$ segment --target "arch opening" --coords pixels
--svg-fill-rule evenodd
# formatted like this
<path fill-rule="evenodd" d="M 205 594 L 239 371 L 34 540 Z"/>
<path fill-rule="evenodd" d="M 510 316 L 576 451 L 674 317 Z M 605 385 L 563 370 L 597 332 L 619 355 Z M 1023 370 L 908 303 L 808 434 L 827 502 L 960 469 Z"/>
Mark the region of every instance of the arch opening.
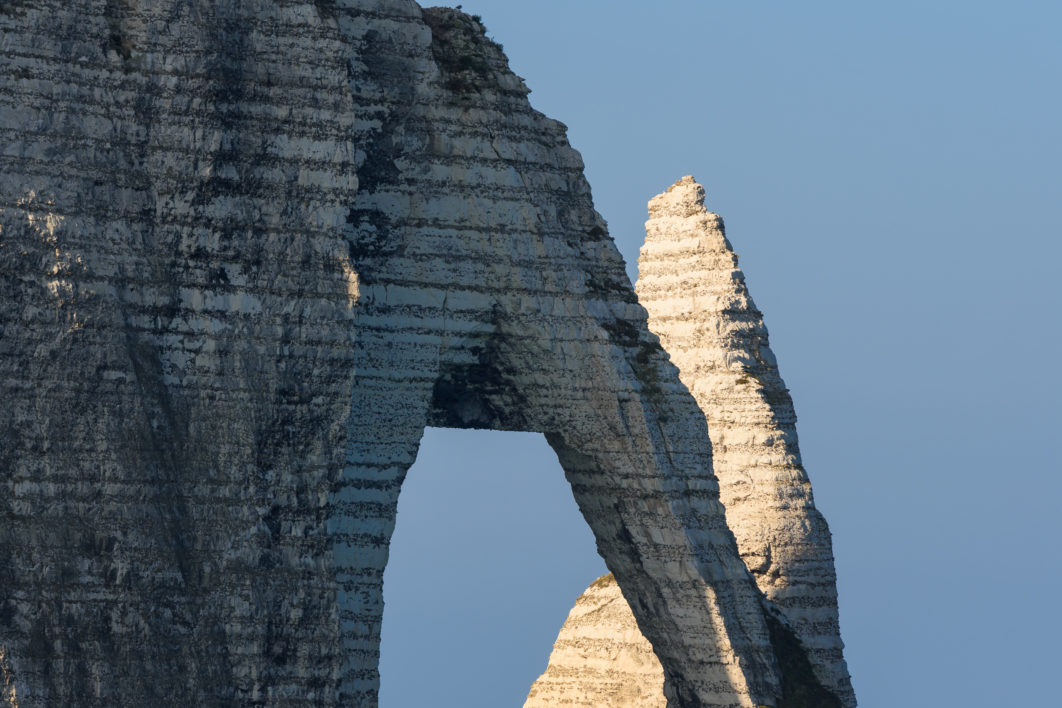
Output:
<path fill-rule="evenodd" d="M 384 604 L 380 666 L 380 705 L 384 708 L 455 701 L 468 706 L 522 705 L 532 682 L 544 671 L 557 630 L 569 611 L 572 599 L 605 570 L 591 531 L 579 511 L 556 455 L 541 434 L 477 430 L 426 428 L 418 456 L 402 486 L 394 535 L 384 576 Z"/>

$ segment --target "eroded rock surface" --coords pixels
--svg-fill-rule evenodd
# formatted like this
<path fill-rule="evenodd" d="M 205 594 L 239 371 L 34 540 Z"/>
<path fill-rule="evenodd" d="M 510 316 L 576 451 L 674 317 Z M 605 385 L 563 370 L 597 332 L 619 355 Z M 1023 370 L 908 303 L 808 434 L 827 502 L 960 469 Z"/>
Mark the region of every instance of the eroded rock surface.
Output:
<path fill-rule="evenodd" d="M 0 389 L 8 414 L 0 419 L 0 651 L 9 705 L 376 705 L 383 574 L 400 486 L 426 424 L 539 431 L 552 443 L 604 557 L 662 663 L 669 695 L 681 706 L 777 704 L 783 677 L 768 614 L 725 521 L 703 416 L 648 327 L 562 125 L 530 109 L 526 89 L 478 23 L 460 13 L 399 0 L 161 2 L 157 0 L 20 0 L 0 5 L 3 66 L 0 81 Z"/>
<path fill-rule="evenodd" d="M 720 217 L 704 208 L 704 189 L 687 176 L 649 202 L 650 217 L 639 263 L 638 296 L 649 312 L 649 328 L 657 334 L 706 417 L 727 518 L 743 557 L 760 587 L 780 613 L 772 625 L 777 644 L 798 649 L 793 653 L 782 651 L 784 705 L 855 706 L 855 698 L 844 659 L 838 621 L 836 583 L 830 534 L 823 516 L 814 507 L 810 483 L 800 459 L 792 400 L 779 374 L 762 316 L 752 301 Z M 611 601 L 607 612 L 585 613 L 579 611 L 603 600 L 596 583 L 580 599 L 559 636 L 545 674 L 534 684 L 528 706 L 546 705 L 535 698 L 548 695 L 555 704 L 593 705 L 617 700 L 617 695 L 663 695 L 662 679 L 656 679 L 656 694 L 644 687 L 653 674 L 644 667 L 619 658 L 610 666 L 594 653 L 581 665 L 577 655 L 584 646 L 598 647 L 599 637 L 621 636 L 624 654 L 643 656 L 649 644 L 631 637 L 628 617 Z M 615 705 L 641 706 L 635 699 Z"/>
<path fill-rule="evenodd" d="M 544 674 L 532 685 L 524 708 L 551 708 L 555 706 L 570 706 L 574 708 L 664 708 L 667 704 L 663 691 L 664 673 L 651 645 L 638 628 L 636 621 L 613 576 L 609 574 L 598 579 L 579 597 L 560 631 Z"/>
<path fill-rule="evenodd" d="M 848 706 L 856 705 L 844 657 L 838 618 L 836 579 L 830 532 L 823 515 L 815 508 L 810 481 L 800 458 L 793 404 L 769 345 L 768 332 L 749 292 L 720 217 L 706 209 L 704 188 L 686 176 L 650 202 L 646 238 L 639 257 L 638 297 L 649 313 L 649 328 L 658 336 L 707 419 L 714 455 L 713 462 L 729 527 L 734 532 L 742 556 L 762 591 L 781 611 L 809 653 L 817 677 Z"/>

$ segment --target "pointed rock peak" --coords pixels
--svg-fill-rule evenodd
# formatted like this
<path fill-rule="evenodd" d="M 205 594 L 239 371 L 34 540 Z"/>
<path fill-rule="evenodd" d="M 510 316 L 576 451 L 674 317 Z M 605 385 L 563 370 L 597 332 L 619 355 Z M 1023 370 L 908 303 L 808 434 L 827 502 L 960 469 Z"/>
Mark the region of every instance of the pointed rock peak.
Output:
<path fill-rule="evenodd" d="M 705 415 L 713 449 L 713 464 L 728 525 L 737 540 L 740 555 L 766 597 L 779 608 L 806 654 L 782 680 L 800 683 L 808 677 L 795 667 L 809 665 L 816 681 L 835 695 L 846 708 L 856 705 L 845 660 L 838 619 L 836 580 L 830 534 L 826 521 L 814 506 L 811 485 L 800 458 L 793 404 L 770 348 L 767 328 L 751 297 L 732 247 L 725 236 L 721 217 L 703 209 L 704 189 L 688 176 L 651 201 L 636 288 L 640 303 L 647 309 L 649 325 Z M 789 705 L 827 706 L 825 699 Z M 783 645 L 789 640 L 778 634 Z"/>
<path fill-rule="evenodd" d="M 775 704 L 796 708 L 856 707 L 856 701 L 844 657 L 837 608 L 836 579 L 829 528 L 812 501 L 811 485 L 800 459 L 793 405 L 768 342 L 768 332 L 750 296 L 733 251 L 723 234 L 721 217 L 704 209 L 704 188 L 686 176 L 650 202 L 646 236 L 639 260 L 638 297 L 648 314 L 648 323 L 704 414 L 713 451 L 713 465 L 729 529 L 733 532 L 742 559 L 775 613 L 768 618 L 771 646 L 782 670 L 782 696 Z M 626 600 L 610 574 L 596 580 L 576 602 L 558 636 L 545 673 L 533 685 L 524 707 L 621 708 L 666 706 L 664 672 L 649 640 L 643 637 Z M 754 706 L 748 695 L 736 693 L 726 681 L 713 684 L 701 705 Z M 730 647 L 720 642 L 716 655 L 731 656 Z M 740 675 L 740 664 L 733 663 L 734 675 Z"/>
<path fill-rule="evenodd" d="M 648 204 L 649 218 L 646 224 L 646 240 L 642 250 L 642 257 L 652 257 L 654 251 L 662 250 L 673 254 L 676 249 L 683 250 L 691 247 L 691 243 L 696 242 L 695 251 L 724 253 L 734 262 L 730 264 L 733 270 L 737 268 L 736 256 L 725 235 L 725 226 L 722 218 L 705 207 L 706 190 L 689 175 L 678 180 L 664 192 L 652 198 Z"/>
<path fill-rule="evenodd" d="M 593 582 L 579 598 L 560 631 L 546 670 L 532 686 L 523 708 L 550 708 L 563 705 L 573 708 L 666 708 L 667 702 L 663 689 L 664 671 L 649 641 L 642 635 L 613 575 L 607 574 Z M 740 697 L 728 695 L 724 704 L 740 704 Z"/>
<path fill-rule="evenodd" d="M 649 203 L 649 213 L 652 218 L 667 216 L 688 217 L 708 212 L 705 206 L 706 190 L 690 176 L 684 176 L 677 181 L 665 192 L 651 199 Z"/>

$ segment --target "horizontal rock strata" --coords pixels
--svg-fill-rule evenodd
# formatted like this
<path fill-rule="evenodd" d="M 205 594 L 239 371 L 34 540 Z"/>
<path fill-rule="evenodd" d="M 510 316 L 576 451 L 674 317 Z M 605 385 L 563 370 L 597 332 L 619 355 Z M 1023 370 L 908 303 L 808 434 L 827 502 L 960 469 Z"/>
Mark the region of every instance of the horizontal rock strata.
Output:
<path fill-rule="evenodd" d="M 782 665 L 784 706 L 856 706 L 839 633 L 835 576 L 829 530 L 813 503 L 809 481 L 799 458 L 792 401 L 779 374 L 762 317 L 751 300 L 737 258 L 724 233 L 722 220 L 704 207 L 704 189 L 687 176 L 649 202 L 650 217 L 641 254 L 637 293 L 650 314 L 649 324 L 680 369 L 680 379 L 691 389 L 706 418 L 728 522 L 736 535 L 741 555 L 778 614 L 770 626 Z M 559 635 L 545 673 L 533 685 L 525 708 L 549 705 L 606 705 L 631 708 L 662 700 L 666 689 L 649 641 L 632 633 L 633 619 L 615 584 L 608 577 L 597 580 L 579 599 Z"/>
<path fill-rule="evenodd" d="M 839 630 L 836 579 L 830 531 L 823 516 L 814 506 L 811 485 L 800 456 L 792 398 L 781 377 L 762 317 L 749 294 L 738 259 L 726 237 L 722 218 L 704 208 L 705 190 L 688 176 L 650 201 L 645 241 L 639 260 L 638 297 L 649 313 L 649 328 L 657 335 L 706 417 L 727 520 L 736 537 L 742 557 L 765 595 L 779 608 L 806 650 L 819 680 L 848 706 L 855 705 Z"/>
<path fill-rule="evenodd" d="M 551 654 L 546 672 L 532 685 L 523 708 L 552 708 L 556 706 L 570 706 L 574 708 L 664 708 L 667 704 L 663 691 L 664 672 L 651 646 L 637 627 L 636 621 L 613 576 L 609 574 L 596 580 L 578 599 L 561 629 Z"/>
<path fill-rule="evenodd" d="M 18 0 L 0 6 L 3 64 L 0 87 L 0 388 L 8 413 L 0 422 L 0 648 L 4 700 L 17 706 L 376 705 L 383 574 L 400 486 L 426 424 L 539 431 L 553 444 L 601 552 L 659 658 L 671 700 L 680 706 L 775 704 L 783 688 L 771 622 L 725 522 L 703 416 L 648 326 L 561 125 L 530 109 L 523 84 L 477 22 L 460 13 L 399 0 L 161 2 L 157 0 Z"/>

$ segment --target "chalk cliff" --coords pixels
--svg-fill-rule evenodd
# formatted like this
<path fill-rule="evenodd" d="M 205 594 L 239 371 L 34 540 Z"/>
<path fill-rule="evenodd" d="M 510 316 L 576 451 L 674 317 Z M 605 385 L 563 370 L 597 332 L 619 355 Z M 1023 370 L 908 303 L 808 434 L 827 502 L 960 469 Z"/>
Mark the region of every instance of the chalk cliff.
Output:
<path fill-rule="evenodd" d="M 755 307 L 720 217 L 704 208 L 705 190 L 688 176 L 651 200 L 636 290 L 649 315 L 649 327 L 659 338 L 706 417 L 727 521 L 736 536 L 741 555 L 759 585 L 804 648 L 817 681 L 834 695 L 822 695 L 809 705 L 855 705 L 839 630 L 835 573 L 829 528 L 814 505 L 809 480 L 800 459 L 792 400 L 779 373 L 761 314 Z M 618 657 L 610 666 L 591 653 L 582 665 L 576 655 L 594 650 L 600 637 L 614 636 L 624 655 L 643 656 L 649 644 L 631 637 L 629 622 L 610 594 L 608 612 L 587 613 L 585 608 L 605 601 L 597 582 L 580 599 L 560 633 L 545 674 L 533 686 L 527 706 L 613 702 L 616 706 L 639 706 L 642 699 L 622 701 L 615 696 L 641 694 L 652 674 L 642 662 L 635 665 Z M 818 690 L 814 686 L 798 689 L 787 684 L 786 699 Z M 658 695 L 662 695 L 662 679 L 657 678 Z"/>
<path fill-rule="evenodd" d="M 477 21 L 449 9 L 424 10 L 409 0 L 229 0 L 172 3 L 155 0 L 16 0 L 0 5 L 0 393 L 8 414 L 0 418 L 0 700 L 17 706 L 272 705 L 376 705 L 383 578 L 399 489 L 426 425 L 540 431 L 553 444 L 603 556 L 661 662 L 671 705 L 779 705 L 790 654 L 725 522 L 704 417 L 648 327 L 562 125 L 530 109 L 524 85 Z"/>

